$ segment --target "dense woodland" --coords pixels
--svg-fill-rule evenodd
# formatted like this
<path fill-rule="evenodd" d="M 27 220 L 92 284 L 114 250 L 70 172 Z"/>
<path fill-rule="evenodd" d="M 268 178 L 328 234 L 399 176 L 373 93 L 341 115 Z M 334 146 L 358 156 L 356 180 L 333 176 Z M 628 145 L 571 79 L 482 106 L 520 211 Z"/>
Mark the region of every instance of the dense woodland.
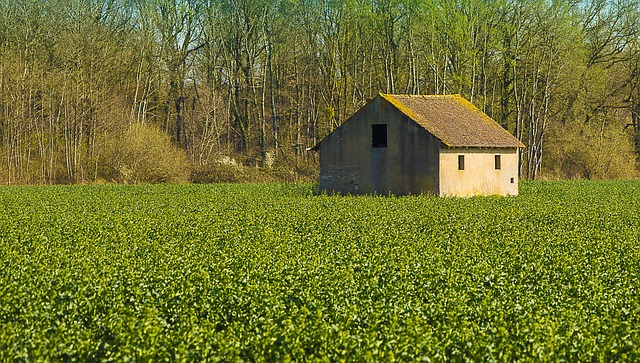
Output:
<path fill-rule="evenodd" d="M 640 135 L 640 0 L 199 0 L 0 0 L 0 182 L 4 184 L 45 183 L 198 181 L 235 180 L 237 174 L 259 176 L 252 170 L 272 171 L 287 178 L 314 175 L 318 156 L 306 151 L 379 92 L 417 94 L 461 94 L 523 141 L 521 177 L 622 178 L 636 177 Z"/>

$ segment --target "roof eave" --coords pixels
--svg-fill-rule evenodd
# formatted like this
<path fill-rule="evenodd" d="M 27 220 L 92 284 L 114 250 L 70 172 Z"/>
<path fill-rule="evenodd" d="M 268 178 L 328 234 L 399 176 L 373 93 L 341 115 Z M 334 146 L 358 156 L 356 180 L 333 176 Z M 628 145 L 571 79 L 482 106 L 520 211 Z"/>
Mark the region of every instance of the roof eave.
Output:
<path fill-rule="evenodd" d="M 525 146 L 521 144 L 522 145 L 452 145 L 441 142 L 442 145 L 449 148 L 464 148 L 485 149 L 520 149 L 525 147 Z"/>

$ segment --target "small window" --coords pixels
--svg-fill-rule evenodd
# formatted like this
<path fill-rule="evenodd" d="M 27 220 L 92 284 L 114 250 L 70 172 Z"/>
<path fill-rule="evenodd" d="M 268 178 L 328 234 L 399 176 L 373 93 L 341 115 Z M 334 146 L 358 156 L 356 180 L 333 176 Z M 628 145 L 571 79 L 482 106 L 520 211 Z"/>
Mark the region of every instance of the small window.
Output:
<path fill-rule="evenodd" d="M 465 162 L 464 155 L 458 155 L 458 170 L 464 170 L 465 166 Z"/>
<path fill-rule="evenodd" d="M 495 170 L 501 170 L 501 155 L 495 155 Z"/>
<path fill-rule="evenodd" d="M 511 177 L 513 178 L 510 178 L 510 183 L 513 184 L 515 183 L 515 178 Z"/>
<path fill-rule="evenodd" d="M 372 148 L 382 148 L 387 147 L 387 124 L 372 124 Z"/>

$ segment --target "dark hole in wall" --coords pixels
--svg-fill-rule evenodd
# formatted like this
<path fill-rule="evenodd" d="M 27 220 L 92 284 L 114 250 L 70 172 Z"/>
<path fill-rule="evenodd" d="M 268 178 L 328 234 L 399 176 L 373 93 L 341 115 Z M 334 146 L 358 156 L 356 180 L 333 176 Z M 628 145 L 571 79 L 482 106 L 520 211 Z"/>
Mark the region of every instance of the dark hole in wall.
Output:
<path fill-rule="evenodd" d="M 372 132 L 372 147 L 376 148 L 380 148 L 387 147 L 387 124 L 371 124 Z"/>

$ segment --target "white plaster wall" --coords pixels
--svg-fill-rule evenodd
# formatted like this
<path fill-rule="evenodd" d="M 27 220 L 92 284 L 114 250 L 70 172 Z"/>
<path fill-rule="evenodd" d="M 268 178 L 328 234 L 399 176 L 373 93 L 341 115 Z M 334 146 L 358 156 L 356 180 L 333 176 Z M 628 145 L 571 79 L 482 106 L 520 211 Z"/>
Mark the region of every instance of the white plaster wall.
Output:
<path fill-rule="evenodd" d="M 444 196 L 505 195 L 518 195 L 518 149 L 492 149 L 452 148 L 440 147 L 440 180 L 439 195 Z M 464 170 L 458 170 L 458 155 L 464 155 Z M 495 170 L 495 155 L 501 155 L 501 170 Z"/>

